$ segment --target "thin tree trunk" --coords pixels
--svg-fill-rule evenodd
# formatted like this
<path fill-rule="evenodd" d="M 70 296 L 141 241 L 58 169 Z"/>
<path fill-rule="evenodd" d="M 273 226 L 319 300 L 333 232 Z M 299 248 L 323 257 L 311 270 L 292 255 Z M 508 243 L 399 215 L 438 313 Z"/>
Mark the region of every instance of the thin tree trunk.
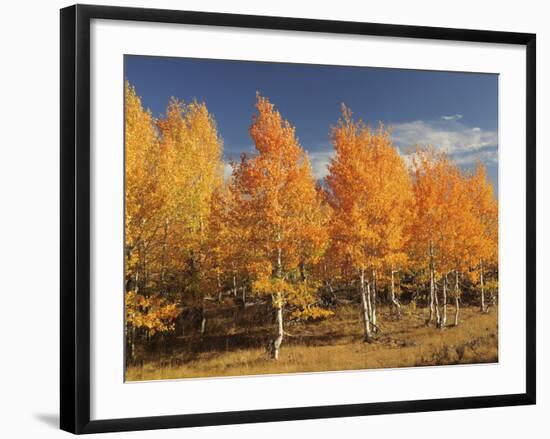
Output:
<path fill-rule="evenodd" d="M 480 310 L 483 314 L 487 311 L 485 303 L 484 281 L 484 279 L 483 262 L 484 261 L 480 260 L 480 278 L 481 298 L 481 303 Z"/>
<path fill-rule="evenodd" d="M 429 250 L 430 264 L 429 262 L 430 276 L 430 287 L 429 310 L 429 317 L 426 323 L 428 325 L 433 321 L 434 315 L 434 274 L 433 249 L 433 245 L 430 240 Z"/>
<path fill-rule="evenodd" d="M 136 332 L 136 328 L 134 324 L 132 324 L 131 333 L 130 353 L 132 360 L 135 359 L 135 346 Z M 135 319 L 135 312 L 133 315 Z"/>
<path fill-rule="evenodd" d="M 168 219 L 166 219 L 164 224 L 164 228 L 163 247 L 162 251 L 161 274 L 161 287 L 164 291 L 165 290 L 166 284 L 166 272 L 167 250 L 167 245 L 168 227 L 168 223 L 169 225 Z"/>
<path fill-rule="evenodd" d="M 233 284 L 233 295 L 236 299 L 237 295 L 237 290 L 236 277 L 234 274 L 232 278 Z"/>
<path fill-rule="evenodd" d="M 460 307 L 459 300 L 460 302 L 459 294 L 460 290 L 459 289 L 459 277 L 458 270 L 455 270 L 455 293 L 454 291 L 455 299 L 455 318 L 454 325 L 457 326 L 459 325 L 459 313 Z"/>
<path fill-rule="evenodd" d="M 203 311 L 201 322 L 201 326 L 200 331 L 201 335 L 204 335 L 206 330 L 206 326 L 207 320 L 205 315 Z"/>
<path fill-rule="evenodd" d="M 372 314 L 372 303 L 371 286 L 368 280 L 364 280 L 364 284 L 366 288 L 366 300 L 367 310 L 369 318 L 368 320 L 369 322 L 369 328 L 372 332 L 372 320 L 371 322 Z"/>
<path fill-rule="evenodd" d="M 438 290 L 437 283 L 435 277 L 435 272 L 433 273 L 434 281 L 434 304 L 436 315 L 436 327 L 440 328 L 441 322 L 441 316 L 440 312 L 438 294 Z"/>
<path fill-rule="evenodd" d="M 372 296 L 371 303 L 371 323 L 373 327 L 373 332 L 378 332 L 377 322 L 376 305 L 377 296 L 376 285 L 376 272 L 374 269 L 372 275 L 373 276 L 372 283 L 372 287 L 371 292 Z"/>
<path fill-rule="evenodd" d="M 205 304 L 205 300 L 203 299 L 202 303 L 201 312 L 201 320 L 200 333 L 201 335 L 205 334 L 206 328 L 207 319 L 206 316 Z"/>
<path fill-rule="evenodd" d="M 447 316 L 447 289 L 448 281 L 447 274 L 446 272 L 443 278 L 442 306 L 442 312 L 440 328 L 442 329 L 446 326 Z"/>
<path fill-rule="evenodd" d="M 434 275 L 433 270 L 434 269 L 430 268 L 430 315 L 428 316 L 428 320 L 426 323 L 428 326 L 434 320 L 435 310 L 435 294 Z"/>
<path fill-rule="evenodd" d="M 137 296 L 140 290 L 139 283 L 139 263 L 137 268 L 136 266 L 135 284 L 136 283 L 135 287 L 135 291 L 134 302 L 132 306 L 132 320 L 131 331 L 130 350 L 130 354 L 133 361 L 135 358 L 135 349 L 136 333 L 135 318 L 136 312 L 135 314 L 136 306 Z"/>
<path fill-rule="evenodd" d="M 283 318 L 283 312 L 282 295 L 279 291 L 276 295 L 276 318 L 277 332 L 275 340 L 273 341 L 272 352 L 272 357 L 275 361 L 279 359 L 279 353 L 280 349 L 283 339 L 284 335 Z"/>
<path fill-rule="evenodd" d="M 148 263 L 146 258 L 144 261 L 144 277 L 143 275 L 144 283 L 143 281 L 144 290 L 147 291 L 147 287 L 149 279 L 148 267 Z"/>
<path fill-rule="evenodd" d="M 218 272 L 217 277 L 218 297 L 218 302 L 222 303 L 221 302 L 223 297 L 223 291 L 221 283 L 220 275 Z"/>
<path fill-rule="evenodd" d="M 364 270 L 360 270 L 360 292 L 361 296 L 362 312 L 364 331 L 364 341 L 370 343 L 372 342 L 371 328 L 370 321 L 370 312 L 368 304 L 367 294 L 365 284 L 365 279 Z"/>
<path fill-rule="evenodd" d="M 280 348 L 283 340 L 284 335 L 283 316 L 283 295 L 280 291 L 275 293 L 274 303 L 276 311 L 276 323 L 277 329 L 276 336 L 272 343 L 271 348 L 272 359 L 278 360 Z M 282 269 L 282 248 L 279 246 L 277 250 L 277 266 L 275 274 L 277 278 L 281 279 L 283 274 Z"/>
<path fill-rule="evenodd" d="M 399 302 L 396 297 L 395 292 L 395 283 L 394 274 L 398 272 L 396 270 L 392 270 L 391 273 L 391 298 L 392 306 L 394 309 L 399 320 L 401 317 L 401 307 Z"/>

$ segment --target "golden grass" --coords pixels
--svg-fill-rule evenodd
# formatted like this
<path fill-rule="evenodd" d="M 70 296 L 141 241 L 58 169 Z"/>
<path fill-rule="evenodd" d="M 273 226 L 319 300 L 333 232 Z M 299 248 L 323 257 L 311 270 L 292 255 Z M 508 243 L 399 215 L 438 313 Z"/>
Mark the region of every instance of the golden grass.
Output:
<path fill-rule="evenodd" d="M 185 348 L 185 340 L 181 340 L 182 348 L 172 353 L 169 359 L 165 358 L 147 361 L 141 366 L 129 366 L 126 371 L 126 381 L 159 380 L 198 377 L 212 377 L 367 369 L 498 362 L 498 320 L 497 309 L 493 308 L 488 314 L 481 314 L 478 309 L 473 307 L 461 309 L 460 325 L 456 327 L 450 326 L 443 330 L 425 326 L 426 310 L 406 309 L 401 321 L 391 320 L 387 313 L 381 313 L 379 320 L 382 330 L 374 344 L 363 343 L 357 310 L 352 307 L 344 307 L 332 318 L 320 322 L 294 325 L 286 329 L 293 335 L 284 339 L 279 361 L 269 359 L 265 349 L 256 347 L 248 348 L 206 349 L 190 355 Z M 454 320 L 454 309 L 449 307 L 449 324 Z M 227 330 L 238 337 L 238 329 L 232 327 Z"/>

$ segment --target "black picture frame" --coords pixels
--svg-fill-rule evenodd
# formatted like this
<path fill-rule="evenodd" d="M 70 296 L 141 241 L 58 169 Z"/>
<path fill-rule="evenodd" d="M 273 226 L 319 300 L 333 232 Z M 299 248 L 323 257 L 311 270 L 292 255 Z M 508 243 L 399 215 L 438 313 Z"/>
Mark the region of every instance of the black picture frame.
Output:
<path fill-rule="evenodd" d="M 536 128 L 536 34 L 320 20 L 120 7 L 77 5 L 61 9 L 60 31 L 61 145 L 61 231 L 61 277 L 60 428 L 75 434 L 280 421 L 396 413 L 432 411 L 535 404 L 536 398 L 536 272 L 535 190 Z M 422 400 L 274 409 L 216 413 L 187 414 L 120 419 L 90 420 L 90 137 L 90 23 L 92 19 L 121 20 L 316 32 L 455 41 L 511 44 L 526 46 L 526 161 L 527 165 L 526 232 L 526 389 L 525 393 Z"/>

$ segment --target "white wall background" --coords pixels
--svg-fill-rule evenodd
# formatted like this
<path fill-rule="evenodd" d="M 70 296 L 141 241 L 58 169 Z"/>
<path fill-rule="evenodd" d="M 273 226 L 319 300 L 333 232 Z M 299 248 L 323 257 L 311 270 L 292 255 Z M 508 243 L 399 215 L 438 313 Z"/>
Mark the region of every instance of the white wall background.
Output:
<path fill-rule="evenodd" d="M 67 434 L 58 430 L 58 373 L 59 201 L 59 120 L 58 116 L 59 94 L 59 28 L 58 9 L 71 3 L 57 0 L 46 2 L 30 0 L 3 4 L 0 26 L 0 280 L 0 434 L 4 437 L 59 437 Z M 545 164 L 550 165 L 550 152 L 541 147 L 548 142 L 550 133 L 544 123 L 549 118 L 550 88 L 546 81 L 550 74 L 550 30 L 545 2 L 530 0 L 515 2 L 462 0 L 458 2 L 389 0 L 383 2 L 279 0 L 275 2 L 255 2 L 251 0 L 121 1 L 102 0 L 99 4 L 106 4 L 286 16 L 528 32 L 538 33 L 538 215 L 538 271 L 542 274 L 550 263 L 550 233 L 542 225 L 550 222 L 550 173 L 543 175 Z M 550 410 L 550 382 L 544 373 L 548 352 L 549 323 L 541 321 L 545 285 L 538 279 L 538 371 L 538 406 L 325 420 L 129 433 L 105 436 L 156 438 L 182 437 L 197 438 L 238 437 L 242 438 L 301 437 L 332 438 L 344 435 L 356 436 L 426 438 L 440 436 L 456 438 L 489 436 L 503 438 L 522 436 L 529 432 L 540 438 L 548 429 L 544 416 Z"/>

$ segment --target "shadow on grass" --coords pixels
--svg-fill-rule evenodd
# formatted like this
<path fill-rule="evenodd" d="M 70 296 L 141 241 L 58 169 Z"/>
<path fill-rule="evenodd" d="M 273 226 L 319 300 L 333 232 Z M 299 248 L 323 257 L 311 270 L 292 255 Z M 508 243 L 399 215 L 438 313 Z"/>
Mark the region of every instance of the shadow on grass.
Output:
<path fill-rule="evenodd" d="M 256 349 L 266 349 L 273 336 L 268 332 L 258 332 L 253 334 L 235 334 L 231 335 L 219 334 L 207 334 L 202 336 L 196 335 L 180 337 L 173 341 L 170 346 L 166 346 L 161 352 L 143 352 L 136 360 L 129 362 L 128 366 L 141 366 L 145 363 L 156 360 L 162 367 L 177 367 L 196 360 L 199 356 L 203 359 L 210 359 L 221 356 L 225 353 L 239 350 Z M 349 334 L 341 335 L 331 331 L 321 334 L 298 334 L 285 337 L 285 346 L 304 346 L 309 347 L 348 344 L 359 338 Z"/>

